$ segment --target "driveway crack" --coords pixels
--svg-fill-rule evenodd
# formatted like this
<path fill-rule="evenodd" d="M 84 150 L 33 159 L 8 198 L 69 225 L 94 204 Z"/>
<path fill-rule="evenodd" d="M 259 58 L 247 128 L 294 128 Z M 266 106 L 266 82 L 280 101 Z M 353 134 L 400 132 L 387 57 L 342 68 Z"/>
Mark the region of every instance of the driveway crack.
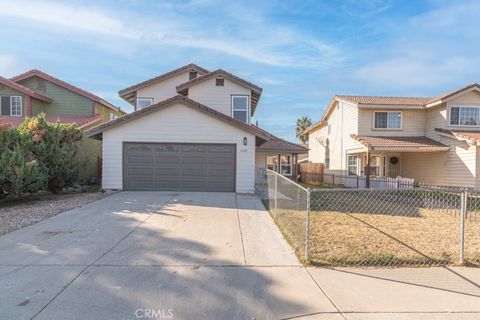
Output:
<path fill-rule="evenodd" d="M 239 210 L 238 206 L 237 193 L 235 193 L 235 204 L 237 213 L 237 217 L 238 221 L 240 235 L 242 246 L 243 256 L 244 260 L 244 264 L 247 265 L 246 255 L 244 241 L 243 235 L 240 218 Z"/>

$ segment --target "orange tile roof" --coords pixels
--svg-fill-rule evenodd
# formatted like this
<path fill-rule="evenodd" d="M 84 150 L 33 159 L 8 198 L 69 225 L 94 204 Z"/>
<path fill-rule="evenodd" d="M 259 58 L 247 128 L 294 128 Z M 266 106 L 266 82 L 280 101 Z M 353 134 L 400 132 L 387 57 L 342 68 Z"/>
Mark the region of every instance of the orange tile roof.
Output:
<path fill-rule="evenodd" d="M 426 102 L 430 100 L 430 98 L 406 97 L 398 97 L 376 96 L 360 96 L 340 95 L 336 95 L 335 98 L 347 101 L 356 104 L 379 105 L 394 105 L 417 106 L 423 106 Z"/>
<path fill-rule="evenodd" d="M 383 148 L 392 148 L 396 147 L 401 148 L 436 148 L 449 147 L 435 140 L 428 138 L 424 136 L 402 136 L 398 137 L 388 136 L 367 136 L 351 135 L 352 138 L 359 142 L 363 145 L 373 150 Z"/>
<path fill-rule="evenodd" d="M 461 130 L 437 128 L 435 128 L 435 131 L 451 135 L 456 138 L 468 140 L 474 142 L 480 142 L 480 130 Z"/>

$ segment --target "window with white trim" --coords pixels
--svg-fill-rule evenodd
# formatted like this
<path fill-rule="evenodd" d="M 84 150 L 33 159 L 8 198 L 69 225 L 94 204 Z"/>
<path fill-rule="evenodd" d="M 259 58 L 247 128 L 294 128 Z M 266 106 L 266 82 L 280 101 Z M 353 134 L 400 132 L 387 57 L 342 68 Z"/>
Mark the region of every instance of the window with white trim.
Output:
<path fill-rule="evenodd" d="M 10 99 L 11 115 L 14 116 L 21 116 L 22 114 L 22 101 L 20 96 L 11 96 Z"/>
<path fill-rule="evenodd" d="M 374 112 L 374 128 L 377 129 L 401 129 L 402 127 L 402 113 L 398 111 L 390 111 L 386 112 Z"/>
<path fill-rule="evenodd" d="M 245 123 L 249 123 L 249 97 L 247 96 L 232 96 L 232 116 L 235 120 L 236 119 Z"/>
<path fill-rule="evenodd" d="M 13 116 L 22 116 L 22 97 L 20 96 L 1 96 L 0 99 L 0 115 Z"/>
<path fill-rule="evenodd" d="M 351 176 L 357 175 L 358 161 L 358 157 L 355 155 L 350 155 L 347 157 L 347 161 L 348 175 Z"/>
<path fill-rule="evenodd" d="M 147 107 L 153 104 L 153 98 L 137 98 L 136 105 L 136 110 L 139 110 Z"/>
<path fill-rule="evenodd" d="M 112 113 L 110 113 L 109 119 L 110 121 L 114 120 L 118 118 L 118 116 Z"/>
<path fill-rule="evenodd" d="M 480 106 L 456 106 L 450 108 L 450 122 L 449 120 L 450 125 L 459 126 L 480 126 Z"/>

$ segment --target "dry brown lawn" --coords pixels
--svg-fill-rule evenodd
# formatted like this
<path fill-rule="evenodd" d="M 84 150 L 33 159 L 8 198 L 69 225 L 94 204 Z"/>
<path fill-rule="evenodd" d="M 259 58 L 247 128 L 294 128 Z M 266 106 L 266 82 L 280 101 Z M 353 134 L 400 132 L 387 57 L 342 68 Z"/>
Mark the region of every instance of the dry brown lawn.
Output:
<path fill-rule="evenodd" d="M 454 265 L 459 263 L 460 239 L 460 218 L 444 211 L 436 210 L 419 209 L 414 217 L 376 214 L 313 211 L 311 215 L 310 252 L 311 263 L 316 265 L 331 266 L 407 266 Z M 300 258 L 304 257 L 305 239 L 305 212 L 289 210 L 279 210 L 277 223 L 287 239 L 293 246 Z M 465 223 L 465 260 L 467 264 L 480 266 L 480 220 L 467 219 Z"/>

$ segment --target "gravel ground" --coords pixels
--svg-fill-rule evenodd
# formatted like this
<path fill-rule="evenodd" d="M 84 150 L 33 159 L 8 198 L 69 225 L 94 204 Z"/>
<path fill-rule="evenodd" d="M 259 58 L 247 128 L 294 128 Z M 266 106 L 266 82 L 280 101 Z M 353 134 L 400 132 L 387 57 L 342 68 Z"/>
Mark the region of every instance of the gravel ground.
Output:
<path fill-rule="evenodd" d="M 0 207 L 0 235 L 22 228 L 58 214 L 100 199 L 112 194 L 112 192 L 102 192 L 97 192 L 81 193 L 59 194 L 46 194 L 34 196 L 12 203 L 6 204 Z"/>

